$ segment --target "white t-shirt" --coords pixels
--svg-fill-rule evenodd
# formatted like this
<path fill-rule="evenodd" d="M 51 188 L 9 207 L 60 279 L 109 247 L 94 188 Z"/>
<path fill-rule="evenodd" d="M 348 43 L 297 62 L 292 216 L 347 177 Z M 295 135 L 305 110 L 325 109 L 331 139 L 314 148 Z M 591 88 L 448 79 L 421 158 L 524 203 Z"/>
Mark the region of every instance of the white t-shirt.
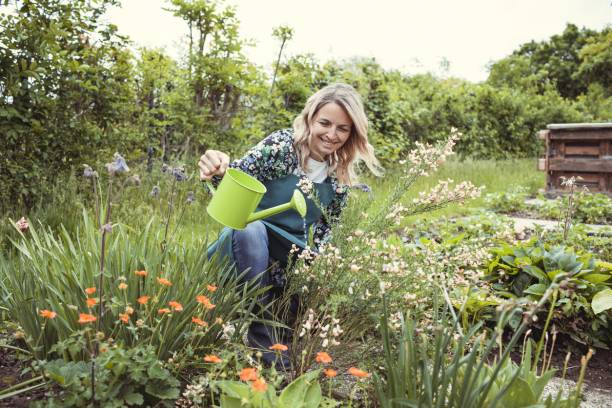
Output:
<path fill-rule="evenodd" d="M 305 171 L 306 175 L 312 182 L 316 183 L 320 183 L 324 182 L 328 175 L 327 173 L 329 166 L 327 162 L 320 162 L 315 160 L 311 158 L 308 158 L 307 165 L 308 171 Z"/>

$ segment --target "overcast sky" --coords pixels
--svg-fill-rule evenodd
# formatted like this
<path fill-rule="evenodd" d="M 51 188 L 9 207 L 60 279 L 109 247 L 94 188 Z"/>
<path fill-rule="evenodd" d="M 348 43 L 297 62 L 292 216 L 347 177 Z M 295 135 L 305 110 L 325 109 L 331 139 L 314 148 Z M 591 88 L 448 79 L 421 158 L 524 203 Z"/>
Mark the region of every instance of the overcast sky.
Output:
<path fill-rule="evenodd" d="M 450 63 L 449 74 L 473 81 L 483 81 L 487 75 L 486 65 L 509 54 L 521 44 L 533 40 L 540 41 L 562 32 L 568 21 L 582 27 L 600 30 L 612 22 L 612 0 L 360 0 L 226 0 L 224 4 L 236 6 L 242 38 L 255 40 L 256 45 L 244 51 L 250 60 L 269 69 L 275 59 L 280 44 L 271 35 L 273 27 L 289 24 L 294 30 L 294 38 L 289 42 L 285 55 L 312 53 L 322 62 L 331 59 L 342 59 L 358 56 L 373 57 L 386 68 L 395 68 L 409 74 L 428 71 L 440 74 L 440 61 L 445 57 Z M 114 8 L 107 13 L 108 21 L 118 25 L 120 32 L 129 36 L 137 46 L 162 47 L 176 59 L 184 49 L 187 24 L 164 9 L 168 3 L 163 0 L 122 0 L 122 8 Z"/>

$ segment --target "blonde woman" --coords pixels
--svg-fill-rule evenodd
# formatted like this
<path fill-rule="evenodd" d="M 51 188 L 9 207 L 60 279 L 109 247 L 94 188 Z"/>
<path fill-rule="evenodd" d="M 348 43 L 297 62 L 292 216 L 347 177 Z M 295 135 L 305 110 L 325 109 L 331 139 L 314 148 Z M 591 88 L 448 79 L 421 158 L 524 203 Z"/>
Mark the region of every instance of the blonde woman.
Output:
<path fill-rule="evenodd" d="M 357 182 L 355 167 L 361 160 L 375 175 L 380 175 L 382 171 L 367 137 L 368 124 L 361 99 L 355 89 L 349 85 L 339 83 L 324 87 L 309 98 L 301 114 L 294 120 L 293 129 L 280 130 L 271 134 L 247 152 L 245 156 L 231 163 L 228 154 L 210 149 L 199 160 L 200 176 L 202 180 L 216 179 L 223 176 L 228 167 L 237 168 L 256 178 L 266 186 L 267 190 L 257 210 L 267 208 L 290 201 L 294 188 L 299 188 L 306 197 L 308 211 L 304 220 L 295 211 L 288 211 L 250 224 L 242 231 L 225 228 L 217 241 L 209 247 L 209 257 L 217 251 L 235 262 L 239 272 L 247 270 L 244 281 L 256 281 L 263 287 L 272 285 L 282 290 L 284 283 L 282 274 L 277 273 L 287 265 L 291 248 L 294 244 L 300 249 L 306 248 L 308 238 L 307 233 L 312 225 L 312 240 L 317 250 L 331 238 L 331 226 L 338 218 L 346 203 L 349 188 Z M 274 363 L 275 353 L 268 349 L 272 344 L 287 341 L 276 337 L 269 326 L 254 322 L 249 329 L 249 341 L 253 347 L 264 349 L 264 362 L 270 364 Z M 323 212 L 310 197 L 315 194 L 318 201 L 324 208 Z M 285 355 L 282 361 L 276 363 L 286 367 L 288 363 Z M 265 305 L 272 300 L 271 296 L 266 296 L 262 301 Z M 279 268 L 269 268 L 275 262 Z"/>

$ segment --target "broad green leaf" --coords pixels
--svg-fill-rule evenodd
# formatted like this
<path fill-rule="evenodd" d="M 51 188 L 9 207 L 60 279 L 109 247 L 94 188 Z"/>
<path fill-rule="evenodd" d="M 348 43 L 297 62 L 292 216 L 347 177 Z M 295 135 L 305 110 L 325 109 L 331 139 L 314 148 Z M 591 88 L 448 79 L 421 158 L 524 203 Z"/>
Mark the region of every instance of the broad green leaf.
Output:
<path fill-rule="evenodd" d="M 548 276 L 538 267 L 534 265 L 528 265 L 524 267 L 523 266 L 523 271 L 527 273 L 535 278 L 540 282 L 548 282 Z"/>
<path fill-rule="evenodd" d="M 283 390 L 279 397 L 279 403 L 284 407 L 305 407 L 305 398 L 310 386 L 315 382 L 319 374 L 320 370 L 316 370 L 304 374 L 296 379 Z M 320 398 L 320 387 L 319 389 L 319 400 Z"/>
<path fill-rule="evenodd" d="M 528 288 L 524 290 L 524 293 L 535 295 L 542 296 L 548 287 L 548 285 L 544 284 L 535 284 L 528 287 Z"/>
<path fill-rule="evenodd" d="M 226 394 L 222 394 L 221 397 L 221 407 L 224 408 L 242 408 L 242 400 L 239 398 L 230 397 Z"/>
<path fill-rule="evenodd" d="M 581 276 L 581 279 L 583 279 L 592 283 L 597 284 L 602 283 L 606 281 L 612 277 L 611 275 L 603 274 L 592 273 L 584 276 Z"/>
<path fill-rule="evenodd" d="M 139 393 L 132 393 L 125 395 L 124 399 L 127 404 L 130 405 L 136 405 L 141 406 L 144 402 L 143 396 Z"/>
<path fill-rule="evenodd" d="M 153 383 L 149 383 L 145 388 L 146 392 L 151 395 L 158 398 L 163 400 L 166 399 L 175 399 L 179 397 L 180 393 L 178 387 L 170 387 L 166 386 L 166 387 L 162 389 L 157 385 Z"/>
<path fill-rule="evenodd" d="M 591 304 L 593 310 L 596 315 L 602 312 L 612 308 L 612 289 L 607 288 L 601 291 L 594 295 Z"/>
<path fill-rule="evenodd" d="M 304 408 L 315 408 L 319 407 L 321 403 L 322 395 L 321 387 L 318 381 L 315 380 L 310 386 L 306 392 Z"/>
<path fill-rule="evenodd" d="M 514 407 L 525 407 L 533 405 L 538 402 L 536 397 L 529 383 L 520 377 L 516 378 L 500 402 L 500 406 L 509 408 Z"/>
<path fill-rule="evenodd" d="M 228 395 L 229 397 L 236 398 L 240 400 L 243 398 L 248 398 L 250 393 L 250 389 L 248 385 L 240 382 L 226 380 L 228 381 L 215 381 L 213 386 L 220 388 L 222 393 Z"/>
<path fill-rule="evenodd" d="M 555 270 L 547 271 L 547 275 L 550 280 L 550 281 L 554 281 L 556 276 L 562 273 L 566 273 L 565 272 L 559 269 L 553 269 Z"/>

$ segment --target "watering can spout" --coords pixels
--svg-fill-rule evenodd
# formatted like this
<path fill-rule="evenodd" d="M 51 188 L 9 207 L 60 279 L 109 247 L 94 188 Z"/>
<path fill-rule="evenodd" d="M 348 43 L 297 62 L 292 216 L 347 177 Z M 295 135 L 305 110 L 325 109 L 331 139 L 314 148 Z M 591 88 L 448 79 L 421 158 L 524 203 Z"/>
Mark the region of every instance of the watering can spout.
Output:
<path fill-rule="evenodd" d="M 299 213 L 301 217 L 305 217 L 307 210 L 306 203 L 304 197 L 300 191 L 297 188 L 293 193 L 292 198 L 290 202 L 266 209 L 253 213 L 248 217 L 247 222 L 248 223 L 255 221 L 292 209 Z"/>

